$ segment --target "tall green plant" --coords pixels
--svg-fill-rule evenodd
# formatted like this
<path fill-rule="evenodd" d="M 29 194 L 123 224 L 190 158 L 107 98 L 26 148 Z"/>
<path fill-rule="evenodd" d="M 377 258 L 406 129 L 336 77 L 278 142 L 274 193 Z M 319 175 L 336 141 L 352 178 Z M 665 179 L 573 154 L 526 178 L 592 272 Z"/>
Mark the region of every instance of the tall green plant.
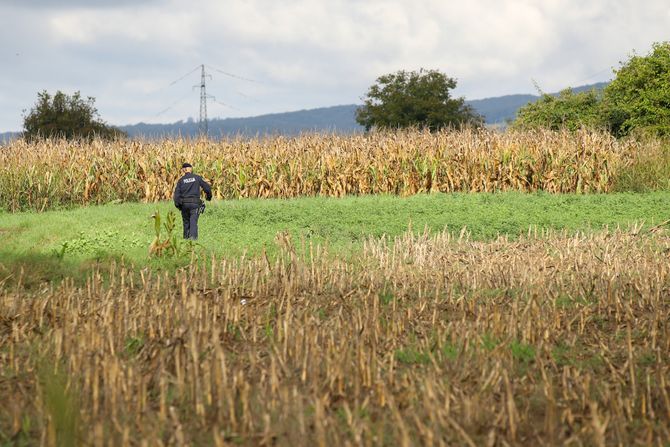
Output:
<path fill-rule="evenodd" d="M 161 225 L 162 221 L 160 213 L 157 208 L 153 215 L 151 216 L 154 221 L 154 227 L 155 237 L 150 246 L 149 251 L 150 256 L 162 257 L 165 256 L 171 256 L 175 257 L 181 255 L 181 245 L 179 240 L 174 231 L 176 226 L 176 214 L 172 211 L 168 212 L 165 222 Z M 165 229 L 165 238 L 162 237 L 162 229 Z"/>

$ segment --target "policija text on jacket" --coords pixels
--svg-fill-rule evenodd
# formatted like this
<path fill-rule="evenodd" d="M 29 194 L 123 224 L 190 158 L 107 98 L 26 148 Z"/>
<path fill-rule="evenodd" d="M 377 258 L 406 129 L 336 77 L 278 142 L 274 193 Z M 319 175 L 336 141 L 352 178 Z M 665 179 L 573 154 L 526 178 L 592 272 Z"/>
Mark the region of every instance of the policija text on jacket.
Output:
<path fill-rule="evenodd" d="M 184 239 L 198 240 L 198 226 L 199 210 L 202 203 L 200 196 L 201 187 L 205 192 L 207 201 L 210 201 L 212 197 L 211 186 L 201 177 L 192 172 L 192 166 L 188 163 L 183 163 L 182 168 L 183 175 L 177 182 L 173 196 L 174 204 L 181 212 L 183 224 L 183 235 Z"/>

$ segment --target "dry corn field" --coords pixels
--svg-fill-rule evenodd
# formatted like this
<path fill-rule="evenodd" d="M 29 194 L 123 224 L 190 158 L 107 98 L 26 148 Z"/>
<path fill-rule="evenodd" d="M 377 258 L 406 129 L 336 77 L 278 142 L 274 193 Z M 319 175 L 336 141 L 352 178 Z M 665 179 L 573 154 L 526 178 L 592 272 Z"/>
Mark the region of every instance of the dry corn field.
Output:
<path fill-rule="evenodd" d="M 219 445 L 401 445 L 595 445 L 669 445 L 670 436 L 670 235 L 665 231 L 607 231 L 590 235 L 530 234 L 517 240 L 472 241 L 466 236 L 408 234 L 395 240 L 370 239 L 362 253 L 347 261 L 336 259 L 321 249 L 277 235 L 283 253 L 274 261 L 264 257 L 200 261 L 172 274 L 116 266 L 107 276 L 94 271 L 84 286 L 69 281 L 31 291 L 17 284 L 0 288 L 0 430 L 5 439 L 37 445 Z"/>
<path fill-rule="evenodd" d="M 618 141 L 606 134 L 586 132 L 577 133 L 533 132 L 521 133 L 465 130 L 460 132 L 431 133 L 416 131 L 347 136 L 307 135 L 291 138 L 283 137 L 249 140 L 244 139 L 223 141 L 169 140 L 158 142 L 123 141 L 112 143 L 101 141 L 73 143 L 64 141 L 33 143 L 19 141 L 0 149 L 0 204 L 9 211 L 40 210 L 65 206 L 106 203 L 112 201 L 152 201 L 170 199 L 182 162 L 186 160 L 194 164 L 197 171 L 212 183 L 216 198 L 256 197 L 339 196 L 354 194 L 388 194 L 409 195 L 423 192 L 486 191 L 608 192 L 622 166 L 631 163 L 632 154 L 658 150 L 659 142 Z"/>

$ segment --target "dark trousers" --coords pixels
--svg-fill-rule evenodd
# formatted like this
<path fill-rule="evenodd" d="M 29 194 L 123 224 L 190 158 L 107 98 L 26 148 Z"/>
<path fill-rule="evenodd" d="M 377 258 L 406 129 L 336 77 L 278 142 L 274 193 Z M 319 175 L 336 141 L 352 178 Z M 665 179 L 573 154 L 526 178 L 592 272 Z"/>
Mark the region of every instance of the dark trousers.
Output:
<path fill-rule="evenodd" d="M 182 219 L 183 223 L 183 235 L 184 239 L 198 240 L 198 227 L 199 209 L 199 205 L 194 203 L 195 204 L 183 204 L 181 208 Z"/>

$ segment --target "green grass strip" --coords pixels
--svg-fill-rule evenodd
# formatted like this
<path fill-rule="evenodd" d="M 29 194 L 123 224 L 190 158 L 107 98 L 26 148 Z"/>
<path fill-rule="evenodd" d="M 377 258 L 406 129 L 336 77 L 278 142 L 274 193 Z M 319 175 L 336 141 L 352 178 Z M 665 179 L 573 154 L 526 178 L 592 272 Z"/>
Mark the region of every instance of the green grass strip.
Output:
<path fill-rule="evenodd" d="M 272 254 L 275 249 L 274 238 L 279 231 L 289 231 L 296 242 L 302 239 L 319 244 L 328 244 L 332 253 L 345 256 L 360 248 L 364 239 L 370 236 L 399 235 L 407 231 L 410 224 L 416 232 L 426 227 L 433 232 L 447 230 L 457 233 L 465 226 L 476 240 L 488 240 L 504 234 L 514 237 L 527 232 L 530 227 L 584 231 L 598 230 L 604 227 L 626 226 L 643 220 L 648 226 L 670 219 L 670 191 L 645 193 L 625 193 L 588 195 L 533 193 L 468 193 L 420 195 L 404 198 L 393 196 L 369 196 L 344 198 L 255 199 L 218 201 L 208 204 L 207 211 L 200 219 L 200 245 L 204 252 L 229 257 L 260 253 L 264 247 Z M 171 203 L 154 204 L 125 203 L 40 213 L 0 214 L 0 236 L 3 241 L 0 251 L 0 282 L 7 265 L 23 262 L 32 265 L 43 263 L 53 264 L 56 271 L 121 257 L 136 265 L 160 265 L 161 261 L 148 261 L 148 248 L 154 236 L 151 215 L 157 207 L 164 217 L 170 210 L 176 211 Z M 181 234 L 181 219 L 178 215 L 177 231 Z"/>

